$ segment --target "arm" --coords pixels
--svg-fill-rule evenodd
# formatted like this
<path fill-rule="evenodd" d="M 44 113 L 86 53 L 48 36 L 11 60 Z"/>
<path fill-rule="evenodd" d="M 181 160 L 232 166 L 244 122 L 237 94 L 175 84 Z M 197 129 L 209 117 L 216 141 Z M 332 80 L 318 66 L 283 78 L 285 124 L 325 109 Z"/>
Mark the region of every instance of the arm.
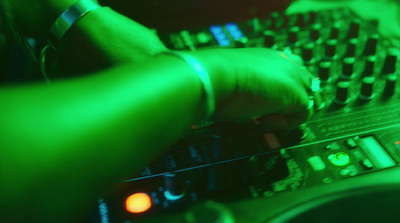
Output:
<path fill-rule="evenodd" d="M 65 75 L 73 75 L 91 72 L 128 62 L 136 62 L 145 59 L 168 49 L 164 45 L 152 31 L 136 22 L 106 7 L 95 10 L 86 15 L 83 19 L 78 20 L 65 35 L 57 47 L 56 55 L 60 66 L 58 73 L 62 72 Z M 15 23 L 20 32 L 24 35 L 34 36 L 42 38 L 46 38 L 49 32 L 51 26 L 59 15 L 79 0 L 5 0 L 4 4 L 8 3 L 14 17 Z"/>
<path fill-rule="evenodd" d="M 189 66 L 175 57 L 161 56 L 134 66 L 128 65 L 109 70 L 84 78 L 56 83 L 51 87 L 40 85 L 11 88 L 2 88 L 0 92 L 0 119 L 1 177 L 0 188 L 2 213 L 8 213 L 13 218 L 32 215 L 32 222 L 46 222 L 50 219 L 61 218 L 68 222 L 77 222 L 73 217 L 82 217 L 71 213 L 86 214 L 89 209 L 93 207 L 99 195 L 110 190 L 112 185 L 130 176 L 153 157 L 157 155 L 179 136 L 188 126 L 202 116 L 199 112 L 201 105 L 201 84 Z M 17 214 L 26 203 L 30 206 L 22 216 Z M 15 219 L 16 223 L 24 220 Z"/>
<path fill-rule="evenodd" d="M 106 193 L 117 182 L 130 176 L 146 163 L 169 146 L 190 125 L 204 116 L 202 107 L 204 102 L 200 83 L 193 71 L 186 63 L 175 57 L 162 55 L 138 61 L 134 64 L 128 63 L 82 77 L 54 82 L 52 86 L 38 84 L 13 87 L 3 87 L 0 91 L 0 188 L 0 204 L 5 221 L 23 222 L 27 216 L 32 218 L 31 222 L 42 222 L 55 221 L 76 222 L 93 207 L 99 194 Z M 313 111 L 306 109 L 308 105 L 308 96 L 305 89 L 309 87 L 309 74 L 301 69 L 281 54 L 266 49 L 244 49 L 242 50 L 214 50 L 192 53 L 204 66 L 210 75 L 216 94 L 217 107 L 215 117 L 231 119 L 242 116 L 260 116 L 268 114 L 278 115 L 283 121 L 280 125 L 292 127 L 304 122 Z M 86 40 L 93 43 L 102 40 L 95 35 Z M 124 46 L 129 52 L 130 44 L 122 42 L 120 46 Z M 111 54 L 118 52 L 118 48 L 111 48 Z M 86 17 L 79 21 L 81 25 L 85 23 Z M 103 50 L 104 45 L 99 45 L 98 50 Z M 87 32 L 82 28 L 82 33 Z"/>
<path fill-rule="evenodd" d="M 75 222 L 93 206 L 98 196 L 110 190 L 115 183 L 130 176 L 143 165 L 166 149 L 189 125 L 204 117 L 201 84 L 189 66 L 178 58 L 162 55 L 133 65 L 129 64 L 84 77 L 57 82 L 51 86 L 41 85 L 32 85 L 8 88 L 2 88 L 0 92 L 0 114 L 1 182 L 1 209 L 17 222 L 19 217 L 32 216 L 33 221 L 44 222 L 57 218 L 63 219 L 67 222 Z M 216 50 L 193 53 L 206 68 L 209 73 L 216 93 L 217 105 L 215 116 L 230 118 L 241 116 L 258 116 L 264 114 L 279 114 L 287 123 L 292 120 L 283 118 L 298 114 L 303 117 L 290 125 L 296 125 L 305 120 L 311 111 L 306 110 L 308 103 L 308 97 L 301 78 L 307 77 L 308 73 L 301 73 L 294 64 L 277 53 L 262 49 L 247 49 L 243 50 Z M 26 215 L 19 214 L 20 208 L 29 200 L 30 206 Z M 271 63 L 254 66 L 251 62 L 260 62 L 265 60 Z M 287 68 L 279 69 L 280 65 Z"/>

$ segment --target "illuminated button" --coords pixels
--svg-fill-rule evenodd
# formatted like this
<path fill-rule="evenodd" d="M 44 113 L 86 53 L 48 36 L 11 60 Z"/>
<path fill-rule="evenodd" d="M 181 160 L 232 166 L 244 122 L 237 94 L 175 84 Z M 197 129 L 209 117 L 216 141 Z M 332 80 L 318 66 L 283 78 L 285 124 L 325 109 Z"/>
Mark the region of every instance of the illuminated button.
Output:
<path fill-rule="evenodd" d="M 345 142 L 345 143 L 350 149 L 354 149 L 357 148 L 358 145 L 357 144 L 355 140 L 353 139 L 347 139 Z"/>
<path fill-rule="evenodd" d="M 369 170 L 373 168 L 374 167 L 372 163 L 369 159 L 363 159 L 365 160 L 361 160 L 360 163 L 362 167 L 366 170 Z"/>
<path fill-rule="evenodd" d="M 125 203 L 125 207 L 128 212 L 135 213 L 142 213 L 148 210 L 152 205 L 151 198 L 145 193 L 135 193 L 127 198 Z"/>
<path fill-rule="evenodd" d="M 335 165 L 338 166 L 344 166 L 350 163 L 350 158 L 348 154 L 343 152 L 338 152 L 340 153 L 332 154 L 327 158 Z"/>
<path fill-rule="evenodd" d="M 214 25 L 210 27 L 210 31 L 214 34 L 222 33 L 223 31 L 222 27 L 220 26 Z"/>
<path fill-rule="evenodd" d="M 320 171 L 325 169 L 326 167 L 325 163 L 323 161 L 320 156 L 314 156 L 309 158 L 308 157 L 307 161 L 313 169 L 315 171 Z"/>

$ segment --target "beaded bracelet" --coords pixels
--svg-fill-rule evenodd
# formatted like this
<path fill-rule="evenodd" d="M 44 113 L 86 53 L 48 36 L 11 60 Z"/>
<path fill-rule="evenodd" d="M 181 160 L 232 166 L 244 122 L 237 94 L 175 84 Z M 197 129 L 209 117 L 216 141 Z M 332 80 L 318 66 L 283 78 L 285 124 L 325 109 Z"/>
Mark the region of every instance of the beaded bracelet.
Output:
<path fill-rule="evenodd" d="M 201 80 L 202 87 L 205 93 L 206 103 L 206 115 L 205 119 L 209 119 L 213 114 L 215 110 L 216 105 L 215 98 L 214 90 L 208 73 L 206 70 L 197 59 L 187 53 L 175 51 L 168 51 L 162 53 L 167 54 L 175 56 L 181 59 L 187 63 L 195 72 L 199 78 L 200 82 Z"/>

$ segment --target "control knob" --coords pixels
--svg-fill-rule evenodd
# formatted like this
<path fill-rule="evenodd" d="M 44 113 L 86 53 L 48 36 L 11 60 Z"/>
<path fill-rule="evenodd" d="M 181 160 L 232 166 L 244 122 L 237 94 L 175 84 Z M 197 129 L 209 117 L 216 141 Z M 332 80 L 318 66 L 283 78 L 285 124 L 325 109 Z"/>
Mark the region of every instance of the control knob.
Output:
<path fill-rule="evenodd" d="M 369 37 L 366 43 L 363 53 L 364 56 L 372 56 L 376 54 L 376 50 L 379 37 L 379 35 L 378 34 L 374 34 Z"/>
<path fill-rule="evenodd" d="M 351 57 L 347 58 L 346 57 L 343 61 L 342 73 L 340 77 L 342 79 L 346 80 L 350 80 L 354 75 L 353 76 L 354 68 L 355 58 Z"/>
<path fill-rule="evenodd" d="M 375 78 L 373 77 L 364 77 L 362 80 L 361 94 L 360 92 L 359 98 L 363 99 L 364 100 L 371 100 L 374 96 L 373 89 L 373 85 L 375 81 Z"/>
<path fill-rule="evenodd" d="M 340 81 L 337 85 L 336 96 L 334 100 L 334 103 L 341 105 L 344 105 L 348 103 L 349 102 L 348 93 L 348 89 L 350 85 L 350 82 L 344 81 Z"/>
<path fill-rule="evenodd" d="M 393 74 L 392 75 L 388 75 L 386 78 L 386 81 L 384 91 L 384 96 L 387 97 L 393 96 L 395 92 L 395 87 L 397 79 L 397 76 Z"/>
<path fill-rule="evenodd" d="M 319 64 L 319 77 L 322 83 L 323 82 L 328 82 L 330 78 L 330 68 L 332 65 L 333 64 L 329 61 L 324 61 Z"/>
<path fill-rule="evenodd" d="M 362 75 L 364 77 L 373 76 L 374 72 L 374 69 L 376 58 L 375 56 L 371 56 L 367 57 L 364 69 Z"/>

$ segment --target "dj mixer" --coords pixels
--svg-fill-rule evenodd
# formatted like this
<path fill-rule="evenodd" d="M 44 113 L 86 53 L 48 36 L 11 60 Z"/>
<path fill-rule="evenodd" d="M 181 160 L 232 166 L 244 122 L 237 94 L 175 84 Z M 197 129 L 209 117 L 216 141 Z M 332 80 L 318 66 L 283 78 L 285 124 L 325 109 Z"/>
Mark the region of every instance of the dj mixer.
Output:
<path fill-rule="evenodd" d="M 247 21 L 226 23 L 184 30 L 161 36 L 166 45 L 173 50 L 196 50 L 218 48 L 242 48 L 246 47 L 269 48 L 281 51 L 291 56 L 296 55 L 302 58 L 299 62 L 321 81 L 320 92 L 324 103 L 310 120 L 296 129 L 288 131 L 273 131 L 249 119 L 228 123 L 204 122 L 192 127 L 174 147 L 138 173 L 132 173 L 132 178 L 120 183 L 115 193 L 98 199 L 98 210 L 94 213 L 93 222 L 269 222 L 284 222 L 272 218 L 280 201 L 273 202 L 274 197 L 282 197 L 294 191 L 302 192 L 315 188 L 344 187 L 352 183 L 374 181 L 362 177 L 376 176 L 387 171 L 398 171 L 385 180 L 393 180 L 395 187 L 399 187 L 400 141 L 400 87 L 398 83 L 400 72 L 399 49 L 394 48 L 388 40 L 377 33 L 377 21 L 363 21 L 349 9 L 336 9 L 332 10 L 287 15 L 276 11 L 265 18 L 255 18 Z M 142 196 L 144 207 L 136 210 L 134 196 Z M 394 211 L 389 208 L 384 214 L 387 219 L 394 219 Z M 254 217 L 261 207 L 265 207 L 263 217 Z M 294 202 L 295 196 L 288 196 L 284 203 Z M 397 211 L 400 204 L 398 200 L 391 203 Z M 393 191 L 392 196 L 399 195 L 399 188 Z M 321 222 L 331 222 L 320 218 Z"/>

